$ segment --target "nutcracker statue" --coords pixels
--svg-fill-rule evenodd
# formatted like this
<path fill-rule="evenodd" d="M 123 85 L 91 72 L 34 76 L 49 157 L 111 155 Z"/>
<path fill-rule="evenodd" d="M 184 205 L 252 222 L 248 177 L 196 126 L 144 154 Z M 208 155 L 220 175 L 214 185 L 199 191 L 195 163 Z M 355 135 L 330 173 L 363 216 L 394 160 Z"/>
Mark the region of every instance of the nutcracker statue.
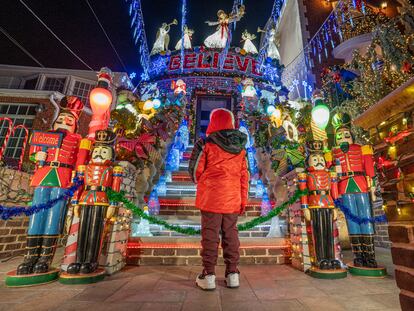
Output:
<path fill-rule="evenodd" d="M 77 166 L 85 163 L 89 154 L 90 144 L 88 140 L 82 140 L 80 135 L 76 133 L 79 119 L 84 104 L 75 96 L 65 96 L 60 103 L 60 111 L 57 118 L 54 122 L 52 130 L 43 132 L 35 130 L 30 140 L 30 153 L 36 164 L 36 169 L 31 181 L 31 186 L 34 187 L 33 205 L 47 204 L 55 199 L 63 196 L 67 188 L 71 186 L 73 172 Z M 50 281 L 57 277 L 58 270 L 49 271 L 59 236 L 62 233 L 65 219 L 67 200 L 63 199 L 54 203 L 50 208 L 39 211 L 30 217 L 27 236 L 26 253 L 23 262 L 18 266 L 16 272 L 12 271 L 8 277 L 8 285 L 13 286 L 31 285 Z"/>
<path fill-rule="evenodd" d="M 338 187 L 336 174 L 327 170 L 323 152 L 323 141 L 313 141 L 308 144 L 308 148 L 307 168 L 306 172 L 299 174 L 299 186 L 300 190 L 309 190 L 308 195 L 301 197 L 301 203 L 304 213 L 306 221 L 311 224 L 311 234 L 309 238 L 312 242 L 314 251 L 312 265 L 310 272 L 311 276 L 325 278 L 328 273 L 330 278 L 341 278 L 346 277 L 346 270 L 342 269 L 340 261 L 335 258 L 334 227 L 334 222 L 336 218 L 336 212 L 334 204 L 334 199 L 338 198 Z"/>
<path fill-rule="evenodd" d="M 99 256 L 102 243 L 105 223 L 115 215 L 116 203 L 109 201 L 105 190 L 110 188 L 119 192 L 122 178 L 122 168 L 118 166 L 113 167 L 113 161 L 115 156 L 114 145 L 116 137 L 115 133 L 109 130 L 98 130 L 96 133 L 96 139 L 94 144 L 90 162 L 85 166 L 79 166 L 78 171 L 78 175 L 84 179 L 84 187 L 74 194 L 72 203 L 75 207 L 75 212 L 80 218 L 76 255 L 76 261 L 68 266 L 67 273 L 61 274 L 61 283 L 71 283 L 71 275 L 81 274 L 82 275 L 91 276 L 90 282 L 96 282 L 92 276 L 98 267 Z M 103 270 L 99 269 L 95 274 L 99 277 L 103 277 Z"/>
<path fill-rule="evenodd" d="M 360 218 L 373 218 L 373 213 L 370 200 L 370 192 L 372 200 L 375 200 L 375 188 L 372 179 L 375 175 L 372 146 L 368 145 L 362 146 L 354 142 L 354 138 L 351 132 L 351 119 L 349 115 L 345 114 L 338 114 L 333 117 L 333 123 L 335 130 L 335 138 L 336 146 L 331 151 L 325 155 L 326 159 L 330 165 L 335 165 L 338 176 L 338 183 L 339 195 L 342 199 L 344 207 L 352 214 Z M 347 223 L 352 249 L 354 256 L 353 264 L 348 264 L 351 273 L 355 272 L 357 275 L 380 276 L 385 275 L 385 269 L 381 267 L 379 269 L 375 259 L 374 242 L 374 224 L 371 222 L 355 222 L 347 217 Z"/>

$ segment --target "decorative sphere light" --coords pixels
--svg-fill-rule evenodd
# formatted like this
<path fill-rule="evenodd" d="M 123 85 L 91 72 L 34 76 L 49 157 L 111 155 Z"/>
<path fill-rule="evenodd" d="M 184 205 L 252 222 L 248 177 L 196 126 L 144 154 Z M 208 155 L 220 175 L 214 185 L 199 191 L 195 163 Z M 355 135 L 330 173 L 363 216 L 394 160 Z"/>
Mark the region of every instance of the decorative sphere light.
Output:
<path fill-rule="evenodd" d="M 91 107 L 94 114 L 99 115 L 103 115 L 109 108 L 112 102 L 112 93 L 108 90 L 104 88 L 98 87 L 93 89 L 92 89 L 89 96 L 90 102 Z"/>
<path fill-rule="evenodd" d="M 160 99 L 157 98 L 152 101 L 153 107 L 154 109 L 158 109 L 161 105 L 161 103 Z"/>
<path fill-rule="evenodd" d="M 276 109 L 272 112 L 272 116 L 276 119 L 281 119 L 282 113 L 280 109 Z"/>
<path fill-rule="evenodd" d="M 144 104 L 143 109 L 146 110 L 151 110 L 154 106 L 153 101 L 151 100 L 147 100 Z"/>
<path fill-rule="evenodd" d="M 266 110 L 266 111 L 268 115 L 272 115 L 275 110 L 276 110 L 275 106 L 271 105 L 269 105 Z"/>
<path fill-rule="evenodd" d="M 329 109 L 326 105 L 322 103 L 318 103 L 315 107 L 313 107 L 311 114 L 312 115 L 312 119 L 318 127 L 322 130 L 324 130 L 328 124 L 330 117 L 330 113 Z"/>

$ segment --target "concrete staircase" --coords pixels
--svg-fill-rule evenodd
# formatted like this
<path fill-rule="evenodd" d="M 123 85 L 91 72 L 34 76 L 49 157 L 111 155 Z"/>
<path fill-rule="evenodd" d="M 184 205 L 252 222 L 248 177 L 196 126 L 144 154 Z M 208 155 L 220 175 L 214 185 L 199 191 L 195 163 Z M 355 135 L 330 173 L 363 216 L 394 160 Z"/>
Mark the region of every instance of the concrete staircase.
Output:
<path fill-rule="evenodd" d="M 201 236 L 194 236 L 190 237 L 167 229 L 159 225 L 149 224 L 152 237 L 130 237 L 128 244 L 127 264 L 136 265 L 201 265 L 200 253 L 201 247 L 200 242 Z M 192 182 L 188 172 L 189 158 L 192 150 L 191 146 L 184 154 L 178 171 L 172 173 L 171 181 L 166 183 L 166 189 L 165 194 L 159 196 L 160 210 L 158 217 L 165 220 L 169 223 L 187 227 L 200 228 L 201 218 L 200 211 L 195 207 L 196 185 Z M 249 230 L 239 232 L 241 247 L 241 264 L 283 264 L 290 261 L 290 247 L 288 242 L 285 238 L 285 224 L 282 219 L 280 222 L 282 235 L 275 237 L 267 237 L 271 226 L 270 222 L 264 223 Z M 256 185 L 251 183 L 248 203 L 245 216 L 239 216 L 239 223 L 244 223 L 260 215 L 261 199 L 256 197 Z M 224 263 L 221 257 L 219 264 Z"/>

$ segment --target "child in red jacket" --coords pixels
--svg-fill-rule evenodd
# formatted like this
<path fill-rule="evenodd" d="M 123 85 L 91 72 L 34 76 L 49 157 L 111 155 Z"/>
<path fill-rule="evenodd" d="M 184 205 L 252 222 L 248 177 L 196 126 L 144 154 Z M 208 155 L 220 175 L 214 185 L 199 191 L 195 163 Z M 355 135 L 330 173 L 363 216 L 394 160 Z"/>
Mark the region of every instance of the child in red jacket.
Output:
<path fill-rule="evenodd" d="M 245 134 L 235 129 L 233 112 L 223 108 L 212 110 L 210 117 L 210 122 L 206 132 L 207 136 L 205 140 L 201 139 L 196 143 L 190 160 L 189 171 L 194 181 L 197 185 L 196 205 L 201 211 L 202 250 L 201 255 L 204 268 L 202 274 L 197 277 L 196 282 L 199 287 L 205 290 L 215 290 L 215 268 L 217 261 L 220 239 L 219 235 L 221 231 L 223 255 L 226 266 L 226 286 L 232 288 L 239 287 L 239 272 L 237 268 L 239 260 L 239 243 L 237 224 L 238 215 L 244 212 L 248 197 L 249 176 L 247 167 L 245 146 L 247 139 Z"/>

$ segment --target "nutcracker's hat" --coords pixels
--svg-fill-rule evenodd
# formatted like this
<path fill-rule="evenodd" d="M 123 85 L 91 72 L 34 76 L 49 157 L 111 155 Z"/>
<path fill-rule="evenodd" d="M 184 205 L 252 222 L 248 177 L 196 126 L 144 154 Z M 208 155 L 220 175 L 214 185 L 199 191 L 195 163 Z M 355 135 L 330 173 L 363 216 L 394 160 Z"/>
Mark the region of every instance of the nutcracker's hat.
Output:
<path fill-rule="evenodd" d="M 59 104 L 61 112 L 64 112 L 72 114 L 76 119 L 77 120 L 78 120 L 82 112 L 84 105 L 80 99 L 78 97 L 74 96 L 66 96 L 61 99 L 61 100 Z"/>
<path fill-rule="evenodd" d="M 94 146 L 104 146 L 113 147 L 114 144 L 116 139 L 116 135 L 113 131 L 109 130 L 97 130 L 95 134 L 95 142 Z"/>
<path fill-rule="evenodd" d="M 323 154 L 324 149 L 324 145 L 323 141 L 319 140 L 311 140 L 313 141 L 308 141 L 306 144 L 306 152 L 309 156 L 311 154 L 318 153 Z"/>
<path fill-rule="evenodd" d="M 346 113 L 339 112 L 335 114 L 332 119 L 332 124 L 336 131 L 342 128 L 346 128 L 350 129 L 351 127 L 351 120 L 352 122 L 350 115 Z"/>

